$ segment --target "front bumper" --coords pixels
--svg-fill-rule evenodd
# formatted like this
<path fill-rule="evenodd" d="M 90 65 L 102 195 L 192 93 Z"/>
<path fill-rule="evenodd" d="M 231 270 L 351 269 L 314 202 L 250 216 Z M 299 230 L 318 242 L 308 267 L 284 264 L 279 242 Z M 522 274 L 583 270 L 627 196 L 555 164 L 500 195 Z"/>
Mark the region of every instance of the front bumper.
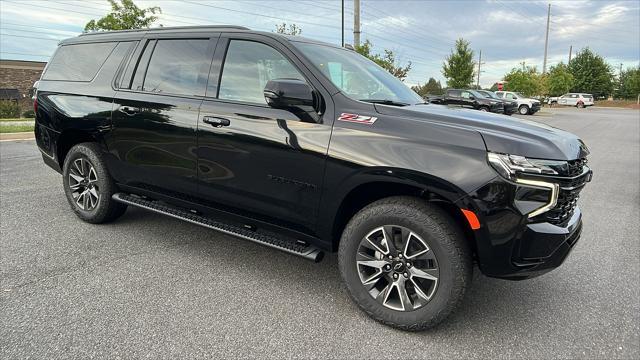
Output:
<path fill-rule="evenodd" d="M 459 206 L 468 209 L 473 209 L 479 219 L 481 225 L 480 229 L 474 231 L 476 260 L 481 271 L 487 276 L 515 280 L 520 280 L 539 276 L 554 269 L 562 264 L 578 241 L 582 230 L 582 215 L 580 209 L 576 207 L 569 219 L 558 226 L 546 221 L 530 219 L 519 211 L 514 204 L 515 186 L 511 183 L 498 178 L 460 201 Z"/>
<path fill-rule="evenodd" d="M 533 114 L 541 109 L 541 103 L 537 102 L 535 103 L 533 103 L 530 110 Z"/>

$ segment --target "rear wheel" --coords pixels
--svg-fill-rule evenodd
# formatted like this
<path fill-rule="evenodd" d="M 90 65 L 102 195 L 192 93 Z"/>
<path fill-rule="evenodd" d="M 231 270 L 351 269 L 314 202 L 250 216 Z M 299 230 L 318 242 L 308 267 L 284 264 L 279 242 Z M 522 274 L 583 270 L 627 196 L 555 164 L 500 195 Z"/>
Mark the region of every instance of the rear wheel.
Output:
<path fill-rule="evenodd" d="M 357 304 L 374 319 L 388 325 L 405 330 L 421 330 L 435 326 L 447 317 L 460 303 L 471 280 L 472 266 L 470 252 L 464 238 L 458 228 L 445 213 L 420 199 L 408 197 L 393 197 L 378 201 L 368 206 L 355 215 L 343 232 L 339 250 L 339 267 L 350 294 Z"/>
<path fill-rule="evenodd" d="M 518 110 L 521 115 L 528 115 L 529 113 L 529 106 L 525 105 L 521 105 Z"/>
<path fill-rule="evenodd" d="M 102 158 L 101 151 L 96 143 L 82 143 L 74 146 L 68 152 L 63 165 L 63 183 L 66 197 L 72 209 L 80 219 L 90 223 L 102 223 L 112 221 L 125 213 L 126 205 L 114 201 L 111 197 L 117 190 L 115 185 L 109 174 Z"/>
<path fill-rule="evenodd" d="M 480 111 L 487 112 L 489 111 L 489 108 L 485 106 L 483 106 L 479 108 Z"/>
<path fill-rule="evenodd" d="M 583 108 L 585 107 L 583 102 L 578 102 L 577 104 L 577 108 Z"/>

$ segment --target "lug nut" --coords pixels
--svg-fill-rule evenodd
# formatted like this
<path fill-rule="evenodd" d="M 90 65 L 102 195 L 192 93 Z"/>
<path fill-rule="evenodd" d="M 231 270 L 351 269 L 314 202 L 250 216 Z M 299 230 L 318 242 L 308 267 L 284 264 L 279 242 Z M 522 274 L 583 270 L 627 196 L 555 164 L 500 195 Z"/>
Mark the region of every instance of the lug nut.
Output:
<path fill-rule="evenodd" d="M 407 274 L 406 272 L 402 275 L 406 278 L 408 278 L 409 274 L 408 276 L 408 272 Z"/>
<path fill-rule="evenodd" d="M 398 274 L 396 273 L 394 273 L 393 276 L 394 279 L 398 279 Z"/>
<path fill-rule="evenodd" d="M 406 263 L 408 264 L 406 264 L 408 268 L 411 268 L 412 266 L 413 265 L 409 262 Z"/>
<path fill-rule="evenodd" d="M 399 258 L 403 258 L 403 255 L 401 254 L 398 255 Z"/>
<path fill-rule="evenodd" d="M 391 268 L 391 267 L 388 263 L 387 266 L 386 264 L 384 268 L 387 270 L 390 270 Z"/>

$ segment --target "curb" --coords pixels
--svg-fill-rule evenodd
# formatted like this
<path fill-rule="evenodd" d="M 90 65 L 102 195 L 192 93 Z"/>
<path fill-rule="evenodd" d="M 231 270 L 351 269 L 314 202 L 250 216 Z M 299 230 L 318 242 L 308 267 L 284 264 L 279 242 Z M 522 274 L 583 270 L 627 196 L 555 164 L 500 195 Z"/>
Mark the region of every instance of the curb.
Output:
<path fill-rule="evenodd" d="M 30 131 L 28 132 L 4 133 L 0 133 L 0 141 L 4 141 L 23 140 L 34 140 L 35 138 L 34 132 Z"/>

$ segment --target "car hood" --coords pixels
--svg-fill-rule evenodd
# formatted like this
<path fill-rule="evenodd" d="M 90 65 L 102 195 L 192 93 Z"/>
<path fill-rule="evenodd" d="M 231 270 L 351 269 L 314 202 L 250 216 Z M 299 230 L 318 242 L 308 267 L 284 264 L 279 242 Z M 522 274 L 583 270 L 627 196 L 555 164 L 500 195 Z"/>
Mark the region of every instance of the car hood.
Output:
<path fill-rule="evenodd" d="M 585 157 L 589 152 L 585 144 L 575 135 L 566 131 L 536 122 L 495 114 L 473 110 L 450 108 L 445 106 L 430 104 L 426 104 L 398 107 L 375 104 L 375 108 L 380 114 L 410 118 L 419 122 L 430 123 L 442 123 L 453 126 L 466 128 L 479 132 L 483 138 L 487 148 L 490 151 L 541 159 L 562 160 L 572 160 Z"/>

